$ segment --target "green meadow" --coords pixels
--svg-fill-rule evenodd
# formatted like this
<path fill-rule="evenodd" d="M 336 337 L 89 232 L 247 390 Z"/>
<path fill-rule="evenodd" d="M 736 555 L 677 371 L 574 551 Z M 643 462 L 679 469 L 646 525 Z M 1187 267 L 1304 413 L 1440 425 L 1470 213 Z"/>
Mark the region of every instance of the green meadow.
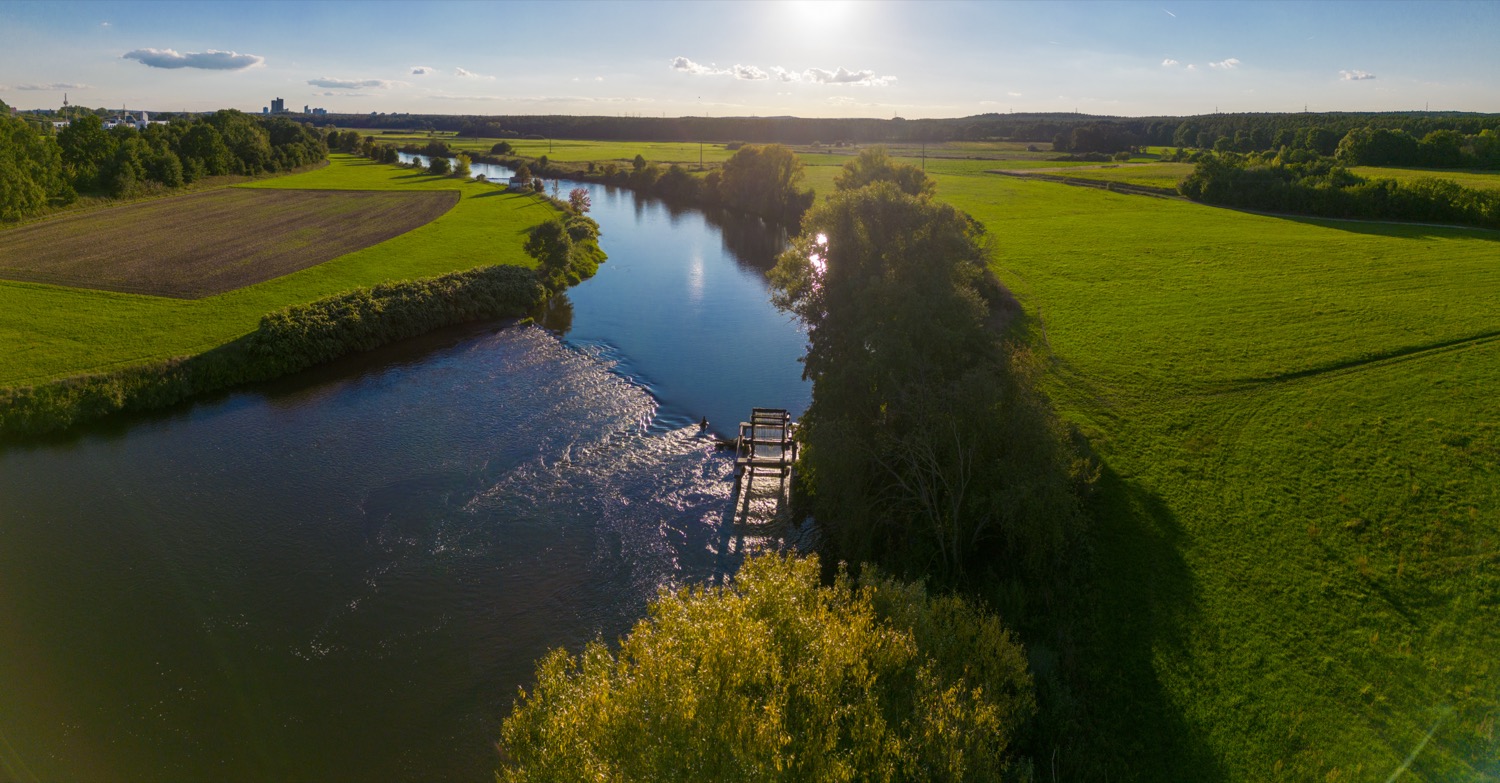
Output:
<path fill-rule="evenodd" d="M 1191 174 L 1195 164 L 1183 163 L 1128 163 L 1115 165 L 1098 165 L 1091 167 L 1082 167 L 1057 171 L 1039 171 L 1038 173 L 1055 174 L 1071 178 L 1110 182 L 1158 188 L 1174 189 L 1181 180 Z"/>
<path fill-rule="evenodd" d="M 194 300 L 117 293 L 49 285 L 0 281 L 0 387 L 26 385 L 65 376 L 100 371 L 176 356 L 197 354 L 253 331 L 262 315 L 294 303 L 307 302 L 348 289 L 393 280 L 430 276 L 487 264 L 534 264 L 521 248 L 524 230 L 548 217 L 552 207 L 535 197 L 506 193 L 494 186 L 431 175 L 335 154 L 329 166 L 309 172 L 242 185 L 257 188 L 373 190 L 457 190 L 462 198 L 452 209 L 431 222 L 399 236 L 302 271 L 212 297 Z M 144 246 L 149 247 L 150 225 L 138 228 Z"/>
<path fill-rule="evenodd" d="M 1370 179 L 1392 179 L 1406 181 L 1423 178 L 1434 178 L 1450 180 L 1464 187 L 1486 190 L 1500 190 L 1500 172 L 1480 170 L 1425 169 L 1362 166 L 1351 169 L 1354 174 Z"/>
<path fill-rule="evenodd" d="M 1085 433 L 1107 468 L 1094 503 L 1093 584 L 1083 597 L 1089 622 L 1076 651 L 1042 650 L 1039 679 L 1059 654 L 1081 662 L 1088 718 L 1074 763 L 1088 778 L 1210 780 L 1385 780 L 1413 755 L 1404 780 L 1494 779 L 1500 772 L 1495 723 L 1500 701 L 1500 415 L 1493 399 L 1500 373 L 1500 233 L 1257 216 L 1195 204 L 975 173 L 938 171 L 939 195 L 984 222 L 995 242 L 995 269 L 1025 303 L 1031 335 L 1048 359 L 1048 390 L 1064 415 Z"/>

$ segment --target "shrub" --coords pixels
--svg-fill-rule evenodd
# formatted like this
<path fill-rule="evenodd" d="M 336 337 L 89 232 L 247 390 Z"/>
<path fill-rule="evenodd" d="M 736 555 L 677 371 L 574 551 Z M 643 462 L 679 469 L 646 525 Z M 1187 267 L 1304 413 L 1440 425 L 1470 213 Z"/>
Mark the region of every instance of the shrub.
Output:
<path fill-rule="evenodd" d="M 279 364 L 283 373 L 325 362 L 349 353 L 368 350 L 399 340 L 458 323 L 523 314 L 546 298 L 532 271 L 521 267 L 498 265 L 433 277 L 360 288 L 302 305 L 294 305 L 262 317 L 249 345 L 256 355 Z"/>
<path fill-rule="evenodd" d="M 292 306 L 263 317 L 255 333 L 198 356 L 184 357 L 98 374 L 70 378 L 30 387 L 0 389 L 0 435 L 34 434 L 55 431 L 121 411 L 140 411 L 167 407 L 194 396 L 245 383 L 274 378 L 357 351 L 367 350 L 444 326 L 471 321 L 523 315 L 545 299 L 545 291 L 531 270 L 513 266 L 491 266 L 435 277 L 357 289 L 301 305 Z"/>
<path fill-rule="evenodd" d="M 514 712 L 502 725 L 502 748 L 508 758 L 499 780 L 802 781 L 991 781 L 1024 776 L 1030 765 L 1014 756 L 1018 735 L 1035 711 L 1033 687 L 1023 651 L 998 619 L 955 597 L 930 597 L 922 587 L 872 575 L 857 586 L 842 572 L 831 587 L 820 586 L 818 560 L 768 555 L 747 560 L 731 586 L 686 589 L 660 596 L 615 653 L 596 640 L 575 657 L 556 649 L 539 662 L 536 688 L 520 695 Z"/>

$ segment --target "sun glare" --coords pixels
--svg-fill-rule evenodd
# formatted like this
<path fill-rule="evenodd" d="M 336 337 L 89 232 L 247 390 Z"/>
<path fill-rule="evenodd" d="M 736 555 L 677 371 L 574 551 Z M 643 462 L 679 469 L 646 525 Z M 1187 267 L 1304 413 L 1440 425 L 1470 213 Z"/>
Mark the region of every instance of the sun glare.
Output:
<path fill-rule="evenodd" d="M 790 5 L 797 23 L 808 28 L 823 30 L 837 26 L 848 19 L 849 12 L 853 5 L 852 0 L 794 0 Z"/>

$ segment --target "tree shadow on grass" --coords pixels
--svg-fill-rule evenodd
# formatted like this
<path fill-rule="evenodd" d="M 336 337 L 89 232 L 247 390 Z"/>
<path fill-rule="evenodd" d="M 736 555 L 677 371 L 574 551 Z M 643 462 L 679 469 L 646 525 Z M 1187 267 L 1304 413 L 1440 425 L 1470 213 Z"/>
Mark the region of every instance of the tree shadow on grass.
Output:
<path fill-rule="evenodd" d="M 1196 584 L 1180 550 L 1184 536 L 1179 522 L 1158 496 L 1104 466 L 1092 504 L 1095 527 L 1089 563 L 1081 571 L 1073 601 L 1076 623 L 1060 620 L 1052 631 L 1060 649 L 1054 652 L 1042 645 L 1042 661 L 1033 660 L 1045 714 L 1048 696 L 1060 696 L 1076 717 L 1053 727 L 1052 748 L 1041 746 L 1035 759 L 1039 780 L 1069 780 L 1216 781 L 1228 778 L 1202 730 L 1190 723 L 1157 672 L 1163 660 L 1181 659 L 1198 614 Z"/>

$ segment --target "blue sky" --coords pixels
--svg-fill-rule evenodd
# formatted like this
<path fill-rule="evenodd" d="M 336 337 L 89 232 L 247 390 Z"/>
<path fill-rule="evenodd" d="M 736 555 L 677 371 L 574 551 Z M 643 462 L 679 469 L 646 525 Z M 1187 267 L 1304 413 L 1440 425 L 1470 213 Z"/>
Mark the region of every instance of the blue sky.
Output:
<path fill-rule="evenodd" d="M 290 107 L 321 106 L 337 112 L 399 112 L 468 114 L 751 115 L 952 117 L 988 112 L 1061 111 L 1142 116 L 1240 111 L 1356 111 L 1436 109 L 1500 112 L 1500 2 L 921 2 L 857 2 L 850 0 L 703 2 L 165 2 L 0 2 L 0 99 L 22 108 L 56 107 L 66 91 L 74 104 L 198 111 L 229 107 L 256 112 L 279 95 Z"/>

